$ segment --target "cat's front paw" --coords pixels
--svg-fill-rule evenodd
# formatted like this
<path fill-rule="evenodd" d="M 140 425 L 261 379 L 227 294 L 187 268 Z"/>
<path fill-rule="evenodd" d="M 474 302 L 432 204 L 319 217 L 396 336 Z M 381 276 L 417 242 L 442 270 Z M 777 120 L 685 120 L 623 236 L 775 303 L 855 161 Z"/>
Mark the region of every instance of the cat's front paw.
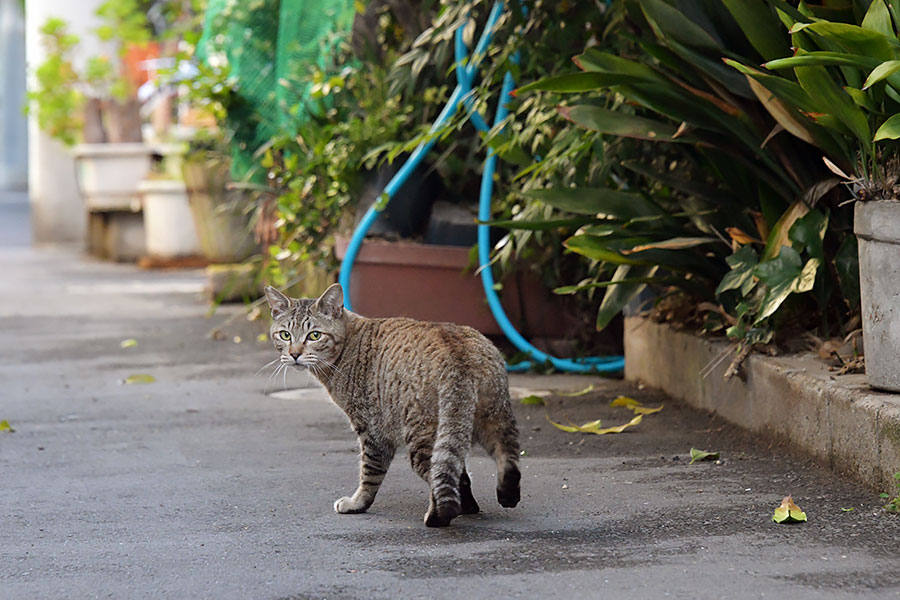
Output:
<path fill-rule="evenodd" d="M 361 513 L 366 511 L 368 507 L 368 504 L 350 497 L 343 497 L 334 502 L 334 510 L 340 514 L 348 514 Z"/>

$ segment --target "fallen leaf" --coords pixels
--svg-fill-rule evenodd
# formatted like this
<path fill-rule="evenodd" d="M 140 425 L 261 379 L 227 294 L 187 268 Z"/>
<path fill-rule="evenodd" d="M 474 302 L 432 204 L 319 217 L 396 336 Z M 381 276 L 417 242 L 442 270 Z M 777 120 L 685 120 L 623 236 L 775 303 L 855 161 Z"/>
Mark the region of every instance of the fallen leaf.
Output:
<path fill-rule="evenodd" d="M 257 341 L 258 343 L 262 343 L 268 341 L 268 334 L 264 333 L 262 333 L 257 336 Z"/>
<path fill-rule="evenodd" d="M 521 404 L 526 405 L 545 405 L 545 401 L 540 396 L 534 395 L 531 395 L 524 397 L 520 400 Z"/>
<path fill-rule="evenodd" d="M 807 521 L 806 515 L 793 500 L 791 495 L 785 497 L 779 507 L 774 510 L 773 519 L 776 523 L 786 523 L 803 522 Z"/>
<path fill-rule="evenodd" d="M 699 461 L 708 460 L 715 460 L 720 458 L 720 452 L 714 452 L 702 451 L 695 448 L 691 448 L 690 452 L 691 458 L 689 465 Z"/>
<path fill-rule="evenodd" d="M 611 406 L 616 407 L 621 406 L 633 411 L 637 415 L 649 415 L 663 410 L 664 404 L 657 407 L 646 407 L 640 402 L 632 398 L 624 396 L 619 396 L 611 402 Z"/>
<path fill-rule="evenodd" d="M 595 388 L 594 384 L 590 384 L 585 388 L 581 390 L 574 392 L 565 393 L 561 392 L 558 395 L 566 397 L 577 397 L 585 395 L 593 391 Z"/>
<path fill-rule="evenodd" d="M 844 508 L 839 509 L 843 512 L 852 512 L 854 511 L 854 507 Z"/>
<path fill-rule="evenodd" d="M 138 343 L 136 339 L 130 338 L 124 340 L 120 342 L 120 347 L 123 348 L 128 348 L 132 347 L 137 346 Z"/>
<path fill-rule="evenodd" d="M 15 430 L 10 424 L 7 420 L 3 420 L 1 421 L 0 422 L 0 431 L 3 431 L 11 433 L 15 432 Z"/>
<path fill-rule="evenodd" d="M 156 380 L 154 376 L 147 374 L 134 374 L 127 377 L 124 381 L 125 384 L 147 384 L 155 382 Z"/>
<path fill-rule="evenodd" d="M 562 425 L 553 421 L 547 416 L 548 421 L 557 428 L 567 432 L 573 433 L 577 432 L 584 433 L 589 433 L 599 435 L 603 435 L 611 433 L 620 433 L 629 427 L 639 424 L 644 416 L 639 414 L 627 423 L 617 426 L 605 428 L 601 428 L 601 420 L 597 420 L 586 423 L 580 426 L 570 426 Z"/>

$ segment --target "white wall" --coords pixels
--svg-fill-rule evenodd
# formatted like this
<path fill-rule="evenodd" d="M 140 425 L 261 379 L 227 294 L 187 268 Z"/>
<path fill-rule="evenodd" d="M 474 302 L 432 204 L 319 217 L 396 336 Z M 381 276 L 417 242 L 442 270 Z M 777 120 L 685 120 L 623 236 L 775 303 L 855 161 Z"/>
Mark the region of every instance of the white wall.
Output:
<path fill-rule="evenodd" d="M 84 243 L 86 228 L 86 214 L 77 189 L 74 161 L 66 148 L 39 130 L 36 120 L 32 115 L 28 124 L 28 186 L 32 209 L 33 240 L 38 243 Z M 69 22 L 69 31 L 79 36 L 81 40 L 76 58 L 76 64 L 82 64 L 86 57 L 99 53 L 99 43 L 91 31 L 97 26 L 94 12 L 103 0 L 26 0 L 26 55 L 30 81 L 36 66 L 44 62 L 44 53 L 41 44 L 39 30 L 49 17 L 59 17 Z"/>
<path fill-rule="evenodd" d="M 19 0 L 0 0 L 0 190 L 23 190 L 27 185 L 27 137 L 26 118 L 23 113 L 25 90 L 25 28 Z"/>

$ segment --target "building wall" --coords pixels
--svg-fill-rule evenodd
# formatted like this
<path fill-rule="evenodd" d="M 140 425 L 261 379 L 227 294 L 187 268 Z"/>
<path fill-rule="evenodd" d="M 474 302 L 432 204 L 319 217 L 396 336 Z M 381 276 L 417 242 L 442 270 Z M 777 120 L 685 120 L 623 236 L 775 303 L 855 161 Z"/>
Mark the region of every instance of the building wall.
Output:
<path fill-rule="evenodd" d="M 25 97 L 25 24 L 19 0 L 0 0 L 0 190 L 24 190 L 27 184 L 27 131 L 26 118 L 23 112 Z"/>
<path fill-rule="evenodd" d="M 35 117 L 31 116 L 28 123 L 28 188 L 32 211 L 33 238 L 36 243 L 84 243 L 86 228 L 86 214 L 77 188 L 74 160 L 66 148 L 39 130 Z M 39 30 L 49 17 L 57 17 L 68 21 L 70 32 L 78 35 L 81 40 L 75 59 L 76 66 L 83 64 L 87 57 L 99 53 L 100 44 L 91 31 L 98 26 L 94 12 L 103 0 L 26 0 L 26 55 L 30 81 L 36 67 L 45 60 Z M 0 0 L 4 2 L 17 0 Z"/>

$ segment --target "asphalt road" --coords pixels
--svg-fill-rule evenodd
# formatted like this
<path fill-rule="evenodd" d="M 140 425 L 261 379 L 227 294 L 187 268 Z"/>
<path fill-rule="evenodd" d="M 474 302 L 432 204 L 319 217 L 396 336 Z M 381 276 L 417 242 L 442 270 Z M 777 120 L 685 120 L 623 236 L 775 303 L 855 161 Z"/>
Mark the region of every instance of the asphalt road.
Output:
<path fill-rule="evenodd" d="M 71 598 L 281 599 L 334 598 L 892 598 L 900 596 L 899 516 L 884 513 L 877 493 L 840 478 L 800 457 L 656 394 L 621 382 L 578 377 L 515 377 L 516 387 L 575 391 L 593 382 L 596 390 L 580 397 L 549 396 L 546 405 L 516 405 L 523 436 L 523 498 L 519 508 L 503 509 L 493 500 L 493 466 L 482 453 L 469 460 L 474 492 L 484 512 L 435 531 L 422 525 L 428 492 L 403 458 L 396 460 L 371 511 L 364 515 L 337 515 L 332 501 L 353 490 L 356 479 L 355 440 L 342 414 L 301 373 L 276 382 L 254 372 L 275 356 L 269 344 L 255 341 L 259 325 L 240 318 L 222 328 L 224 340 L 205 335 L 235 311 L 228 308 L 207 319 L 198 272 L 142 272 L 130 266 L 97 263 L 65 249 L 38 251 L 0 242 L 0 420 L 8 420 L 16 432 L 0 432 L 0 597 L 8 600 Z M 544 416 L 578 423 L 599 418 L 611 426 L 629 420 L 628 412 L 608 405 L 620 393 L 665 409 L 620 435 L 584 436 L 555 430 Z M 806 524 L 778 525 L 770 520 L 774 509 L 789 492 L 809 516 Z M 688 463 L 690 447 L 721 451 L 722 462 Z M 132 374 L 152 374 L 154 384 L 122 384 Z M 266 394 L 266 389 L 286 386 L 293 392 Z M 121 340 L 137 339 L 137 346 L 120 348 Z"/>

